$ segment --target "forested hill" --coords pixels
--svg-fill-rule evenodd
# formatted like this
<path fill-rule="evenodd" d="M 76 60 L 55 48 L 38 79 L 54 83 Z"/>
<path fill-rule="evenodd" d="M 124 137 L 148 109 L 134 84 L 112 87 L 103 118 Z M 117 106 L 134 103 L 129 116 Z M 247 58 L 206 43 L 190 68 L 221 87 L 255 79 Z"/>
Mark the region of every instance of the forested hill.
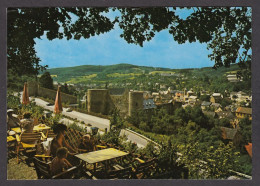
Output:
<path fill-rule="evenodd" d="M 93 75 L 94 74 L 100 76 L 111 74 L 119 73 L 120 74 L 129 74 L 134 73 L 132 74 L 148 73 L 154 71 L 167 71 L 172 69 L 164 68 L 148 67 L 144 66 L 140 66 L 129 64 L 121 63 L 123 64 L 109 65 L 105 66 L 97 65 L 86 65 L 70 67 L 57 68 L 47 69 L 47 70 L 54 78 L 55 79 L 59 81 L 68 81 L 72 78 L 74 77 L 85 76 Z"/>
<path fill-rule="evenodd" d="M 79 82 L 91 80 L 95 79 L 101 80 L 121 78 L 132 78 L 137 77 L 144 74 L 169 73 L 175 73 L 200 76 L 200 74 L 206 74 L 211 77 L 222 75 L 228 72 L 236 72 L 239 68 L 237 64 L 233 65 L 229 68 L 223 67 L 215 70 L 210 67 L 201 68 L 183 69 L 178 69 L 162 68 L 154 67 L 140 66 L 129 64 L 121 63 L 123 64 L 109 65 L 105 66 L 97 65 L 87 65 L 71 67 L 55 68 L 45 70 L 49 72 L 55 81 L 62 82 L 79 83 Z"/>

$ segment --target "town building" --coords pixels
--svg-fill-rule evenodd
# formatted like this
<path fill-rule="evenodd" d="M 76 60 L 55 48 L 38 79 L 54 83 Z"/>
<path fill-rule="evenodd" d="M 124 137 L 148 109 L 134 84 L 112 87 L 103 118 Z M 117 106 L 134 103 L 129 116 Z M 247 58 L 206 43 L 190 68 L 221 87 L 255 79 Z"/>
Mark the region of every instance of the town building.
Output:
<path fill-rule="evenodd" d="M 228 81 L 231 82 L 237 82 L 242 81 L 242 80 L 238 78 L 236 74 L 228 74 L 227 77 Z"/>
<path fill-rule="evenodd" d="M 194 91 L 192 89 L 188 91 L 187 90 L 187 95 L 188 97 L 193 96 L 195 95 Z"/>
<path fill-rule="evenodd" d="M 210 98 L 210 102 L 215 103 L 220 103 L 223 98 L 224 97 L 220 94 L 222 93 L 213 93 Z"/>
<path fill-rule="evenodd" d="M 221 119 L 226 118 L 230 120 L 230 121 L 235 119 L 235 116 L 229 111 L 219 111 L 221 112 L 216 112 L 216 114 L 220 120 Z"/>
<path fill-rule="evenodd" d="M 156 107 L 156 106 L 153 99 L 144 99 L 143 102 L 143 108 L 144 110 L 155 109 Z"/>
<path fill-rule="evenodd" d="M 211 107 L 215 108 L 216 111 L 218 109 L 222 107 L 221 106 L 219 103 L 213 103 L 212 102 Z"/>
<path fill-rule="evenodd" d="M 252 120 L 252 108 L 242 107 L 238 107 L 236 111 L 236 117 L 240 119 L 247 117 L 251 120 Z"/>
<path fill-rule="evenodd" d="M 203 101 L 201 104 L 201 109 L 204 110 L 210 107 L 211 103 L 212 102 Z"/>
<path fill-rule="evenodd" d="M 222 138 L 227 142 L 232 141 L 234 145 L 238 147 L 240 144 L 242 140 L 243 139 L 241 134 L 239 133 L 238 129 L 229 128 L 225 127 L 222 127 L 220 128 L 222 132 Z"/>

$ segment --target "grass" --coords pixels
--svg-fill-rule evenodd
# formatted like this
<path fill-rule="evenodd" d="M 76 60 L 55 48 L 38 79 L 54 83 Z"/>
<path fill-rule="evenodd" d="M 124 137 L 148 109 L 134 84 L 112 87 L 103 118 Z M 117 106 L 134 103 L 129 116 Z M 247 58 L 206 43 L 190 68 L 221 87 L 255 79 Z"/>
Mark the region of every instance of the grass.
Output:
<path fill-rule="evenodd" d="M 68 83 L 75 83 L 73 84 L 85 82 L 94 78 L 97 77 L 97 74 L 89 74 L 91 75 L 79 76 L 75 78 L 71 78 L 71 80 L 69 81 L 66 82 Z"/>
<path fill-rule="evenodd" d="M 135 76 L 139 76 L 143 74 L 139 73 L 125 73 L 127 74 L 121 73 L 111 73 L 113 74 L 108 74 L 105 76 L 114 78 L 117 77 L 119 78 L 124 77 Z"/>
<path fill-rule="evenodd" d="M 176 72 L 170 71 L 153 71 L 148 74 L 150 74 L 154 75 L 164 73 L 169 73 L 174 74 Z"/>

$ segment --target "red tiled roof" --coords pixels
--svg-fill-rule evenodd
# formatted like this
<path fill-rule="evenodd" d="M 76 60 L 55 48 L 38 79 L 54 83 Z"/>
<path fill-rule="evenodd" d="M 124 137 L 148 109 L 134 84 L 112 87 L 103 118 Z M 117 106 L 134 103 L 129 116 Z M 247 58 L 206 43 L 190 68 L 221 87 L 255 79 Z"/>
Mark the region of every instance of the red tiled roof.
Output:
<path fill-rule="evenodd" d="M 247 151 L 251 158 L 252 158 L 252 143 L 248 143 L 248 145 L 245 145 L 245 147 Z"/>

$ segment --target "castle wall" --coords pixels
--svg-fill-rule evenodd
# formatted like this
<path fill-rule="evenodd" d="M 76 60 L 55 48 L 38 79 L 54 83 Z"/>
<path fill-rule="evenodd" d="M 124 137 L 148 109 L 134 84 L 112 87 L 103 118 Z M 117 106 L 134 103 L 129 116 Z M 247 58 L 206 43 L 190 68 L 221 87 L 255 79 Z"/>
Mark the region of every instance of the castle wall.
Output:
<path fill-rule="evenodd" d="M 133 92 L 129 92 L 129 116 L 131 116 L 133 112 L 139 110 L 139 109 L 143 109 L 143 100 L 144 100 L 143 96 L 143 92 L 141 91 L 131 91 Z"/>
<path fill-rule="evenodd" d="M 126 91 L 121 95 L 110 95 L 115 106 L 120 112 L 121 117 L 123 117 L 123 118 L 127 116 L 128 116 L 129 108 L 129 93 L 130 92 Z"/>
<path fill-rule="evenodd" d="M 57 91 L 41 87 L 35 82 L 28 82 L 28 90 L 29 96 L 38 96 L 55 100 L 56 98 Z M 61 92 L 61 99 L 63 103 L 72 104 L 78 103 L 77 102 L 77 98 L 78 97 L 67 94 Z"/>
<path fill-rule="evenodd" d="M 37 96 L 38 94 L 38 84 L 35 82 L 28 82 L 28 95 L 31 96 Z"/>
<path fill-rule="evenodd" d="M 92 112 L 99 113 L 107 115 L 114 107 L 114 104 L 109 94 L 109 93 L 108 89 L 89 89 L 88 92 L 87 100 L 87 104 L 88 112 Z"/>
<path fill-rule="evenodd" d="M 47 98 L 54 100 L 56 99 L 56 97 L 57 91 L 41 87 L 38 87 L 38 96 L 44 97 Z M 72 104 L 76 104 L 77 102 L 77 98 L 78 97 L 67 94 L 61 92 L 61 99 L 63 103 Z"/>

